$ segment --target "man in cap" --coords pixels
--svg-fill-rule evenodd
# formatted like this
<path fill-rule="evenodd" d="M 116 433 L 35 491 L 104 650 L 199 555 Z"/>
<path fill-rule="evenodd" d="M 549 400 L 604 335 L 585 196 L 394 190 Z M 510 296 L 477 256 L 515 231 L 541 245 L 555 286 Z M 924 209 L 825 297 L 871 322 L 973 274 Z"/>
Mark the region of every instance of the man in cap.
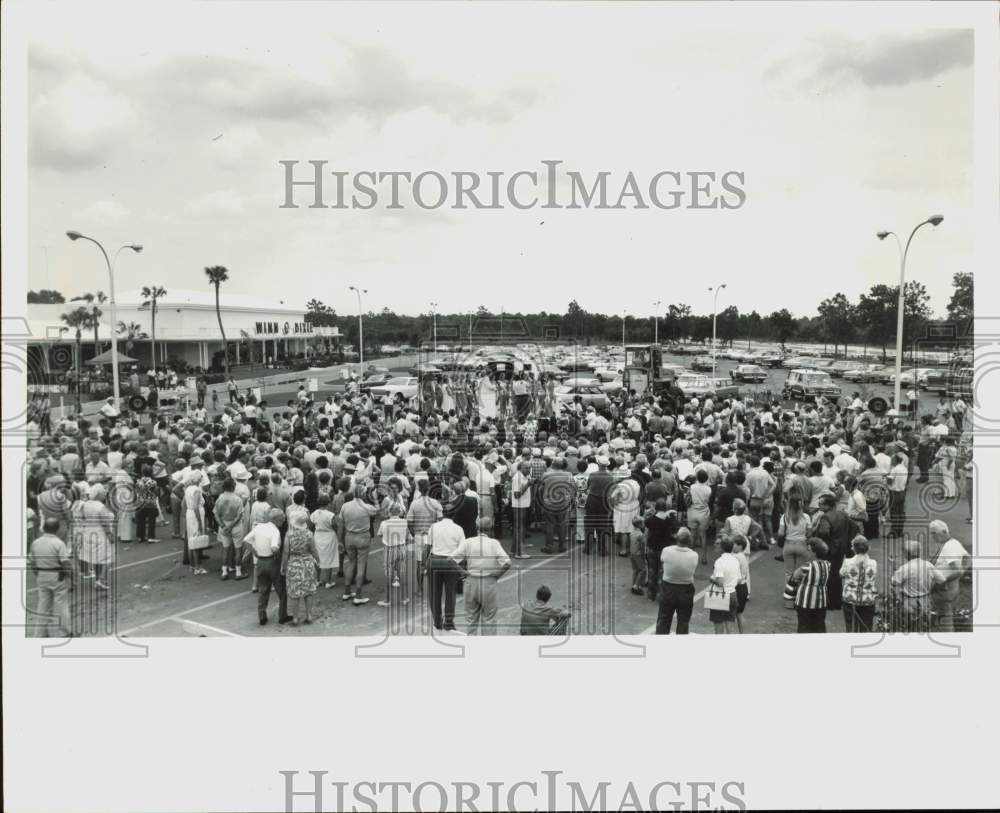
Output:
<path fill-rule="evenodd" d="M 36 582 L 37 602 L 32 622 L 29 626 L 29 635 L 36 637 L 63 637 L 72 636 L 68 591 L 72 573 L 71 556 L 65 542 L 56 535 L 60 529 L 60 521 L 54 517 L 47 517 L 42 524 L 43 534 L 31 542 L 27 558 L 28 571 L 35 574 Z M 53 617 L 58 623 L 54 624 Z"/>

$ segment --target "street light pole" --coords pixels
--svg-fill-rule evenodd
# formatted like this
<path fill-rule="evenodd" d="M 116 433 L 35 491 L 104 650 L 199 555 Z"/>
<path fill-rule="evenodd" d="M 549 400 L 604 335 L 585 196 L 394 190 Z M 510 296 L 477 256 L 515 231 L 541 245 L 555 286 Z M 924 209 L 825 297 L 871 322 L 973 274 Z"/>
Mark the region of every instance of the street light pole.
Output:
<path fill-rule="evenodd" d="M 436 321 L 436 309 L 439 303 L 431 302 L 432 316 L 432 322 L 433 350 L 436 355 L 437 352 L 437 344 Z"/>
<path fill-rule="evenodd" d="M 659 300 L 653 303 L 654 309 L 654 344 L 658 345 L 658 308 L 663 302 Z"/>
<path fill-rule="evenodd" d="M 709 286 L 708 291 L 715 291 L 715 295 L 713 301 L 712 332 L 712 363 L 713 379 L 716 375 L 716 346 L 717 324 L 717 306 L 718 296 L 721 290 L 728 286 L 724 283 L 713 288 Z"/>
<path fill-rule="evenodd" d="M 623 351 L 625 350 L 626 340 L 626 321 L 627 311 L 623 311 L 622 320 L 622 345 Z"/>
<path fill-rule="evenodd" d="M 359 289 L 354 286 L 349 286 L 349 289 L 354 291 L 357 296 L 358 305 L 359 343 L 359 379 L 363 379 L 364 374 L 363 359 L 363 325 L 362 306 L 361 293 L 368 293 L 367 289 Z"/>
<path fill-rule="evenodd" d="M 905 281 L 906 261 L 911 241 L 918 230 L 923 226 L 929 224 L 936 227 L 944 220 L 942 215 L 933 215 L 915 226 L 911 232 L 903 248 L 898 235 L 890 231 L 881 231 L 876 234 L 881 241 L 890 235 L 894 237 L 900 250 L 900 277 L 897 308 L 897 323 L 895 365 L 894 397 L 893 408 L 898 412 L 900 408 L 904 319 L 905 299 Z"/>
<path fill-rule="evenodd" d="M 117 328 L 114 274 L 114 265 L 121 251 L 127 248 L 137 253 L 141 252 L 143 248 L 141 244 L 126 244 L 119 247 L 114 256 L 113 260 L 109 258 L 107 253 L 102 244 L 98 241 L 77 231 L 71 230 L 66 232 L 67 237 L 72 241 L 84 239 L 94 243 L 100 250 L 106 262 L 109 278 L 110 297 L 109 302 L 110 313 L 113 393 L 114 403 L 116 410 L 120 410 L 120 381 L 119 376 L 116 332 Z M 76 386 L 79 388 L 79 381 Z"/>

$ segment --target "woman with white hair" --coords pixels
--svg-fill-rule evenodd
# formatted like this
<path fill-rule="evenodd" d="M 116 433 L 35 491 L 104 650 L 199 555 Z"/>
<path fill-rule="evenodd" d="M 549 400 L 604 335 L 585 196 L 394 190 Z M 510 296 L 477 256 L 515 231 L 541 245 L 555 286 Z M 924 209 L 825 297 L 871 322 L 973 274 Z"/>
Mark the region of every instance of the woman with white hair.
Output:
<path fill-rule="evenodd" d="M 201 566 L 202 560 L 202 554 L 200 549 L 194 549 L 190 547 L 194 537 L 204 535 L 206 531 L 204 496 L 200 484 L 202 475 L 200 471 L 192 471 L 187 477 L 184 492 L 183 504 L 185 511 L 186 537 L 189 548 L 189 559 L 193 574 L 198 575 L 206 574 L 207 570 Z"/>
<path fill-rule="evenodd" d="M 304 512 L 294 512 L 289 515 L 289 525 L 282 553 L 281 574 L 285 576 L 287 596 L 295 602 L 293 625 L 297 626 L 301 622 L 307 624 L 312 624 L 310 601 L 318 589 L 317 568 L 320 560 L 313 537 L 307 527 L 308 517 Z M 304 607 L 304 616 L 301 611 Z"/>
<path fill-rule="evenodd" d="M 103 485 L 98 484 L 90 487 L 73 506 L 73 515 L 72 528 L 74 542 L 73 547 L 78 553 L 80 560 L 93 568 L 93 573 L 85 572 L 83 578 L 96 578 L 95 587 L 99 590 L 109 590 L 104 578 L 105 569 L 113 563 L 114 555 L 113 541 L 114 515 L 104 503 L 108 493 Z"/>

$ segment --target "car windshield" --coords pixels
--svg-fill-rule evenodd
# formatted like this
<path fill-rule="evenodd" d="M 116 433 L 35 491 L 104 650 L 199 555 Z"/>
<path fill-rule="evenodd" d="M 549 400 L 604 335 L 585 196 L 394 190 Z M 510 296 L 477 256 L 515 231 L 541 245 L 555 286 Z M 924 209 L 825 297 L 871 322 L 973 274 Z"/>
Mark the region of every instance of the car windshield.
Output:
<path fill-rule="evenodd" d="M 807 373 L 802 376 L 802 379 L 805 384 L 812 385 L 830 385 L 831 381 L 829 375 L 824 373 Z"/>

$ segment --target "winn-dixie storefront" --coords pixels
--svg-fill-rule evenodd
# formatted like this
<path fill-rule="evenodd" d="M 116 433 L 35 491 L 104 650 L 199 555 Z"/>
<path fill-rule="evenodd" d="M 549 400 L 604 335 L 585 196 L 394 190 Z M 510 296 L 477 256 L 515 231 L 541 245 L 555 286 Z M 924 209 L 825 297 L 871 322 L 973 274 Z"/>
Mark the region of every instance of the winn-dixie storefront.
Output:
<path fill-rule="evenodd" d="M 117 333 L 118 353 L 133 359 L 142 370 L 165 366 L 186 370 L 221 367 L 222 337 L 212 295 L 195 292 L 164 297 L 157 303 L 154 346 L 151 308 L 127 293 L 120 296 L 116 305 L 116 322 L 130 327 Z M 305 310 L 232 296 L 223 298 L 219 310 L 229 349 L 231 366 L 261 365 L 313 356 L 334 349 L 339 338 L 336 328 L 318 327 L 305 320 Z M 61 316 L 87 303 L 69 302 L 57 305 L 28 305 L 30 334 L 26 344 L 31 383 L 55 385 L 75 379 L 78 366 L 84 388 L 91 381 L 102 381 L 110 376 L 110 366 L 87 363 L 111 348 L 110 309 L 106 302 L 95 336 L 94 327 L 83 328 L 78 345 L 74 329 L 66 330 Z"/>

